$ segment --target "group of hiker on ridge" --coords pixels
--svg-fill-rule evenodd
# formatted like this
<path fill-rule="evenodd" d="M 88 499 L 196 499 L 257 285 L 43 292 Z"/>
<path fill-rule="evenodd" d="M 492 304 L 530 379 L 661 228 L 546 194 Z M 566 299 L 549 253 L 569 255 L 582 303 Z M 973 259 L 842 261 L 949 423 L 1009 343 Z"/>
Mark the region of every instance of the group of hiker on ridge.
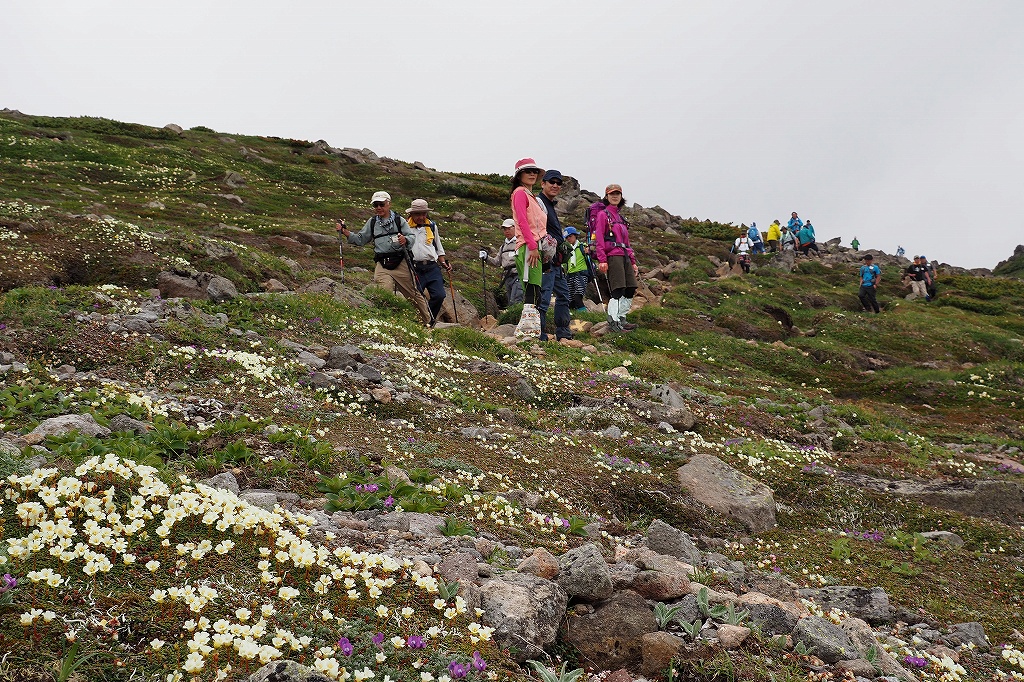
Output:
<path fill-rule="evenodd" d="M 601 199 L 587 207 L 585 237 L 573 226 L 562 227 L 554 205 L 565 181 L 559 170 L 542 170 L 531 157 L 516 162 L 511 184 L 510 207 L 513 216 L 501 224 L 505 240 L 493 254 L 480 249 L 480 261 L 502 269 L 501 291 L 506 305 L 523 304 L 515 335 L 548 340 L 548 312 L 554 299 L 554 330 L 556 340 L 572 339 L 571 311 L 585 311 L 584 300 L 591 282 L 605 306 L 609 331 L 629 332 L 638 326 L 625 320 L 638 287 L 639 269 L 630 241 L 629 224 L 620 211 L 626 202 L 619 184 L 608 184 Z M 446 298 L 444 272 L 453 272 L 426 199 L 414 199 L 403 217 L 392 209 L 390 193 L 378 190 L 370 198 L 374 213 L 358 231 L 350 231 L 342 218 L 337 221 L 338 236 L 357 246 L 373 242 L 375 267 L 372 282 L 388 290 L 399 293 L 413 304 L 425 326 L 435 326 Z M 754 222 L 731 246 L 744 272 L 750 272 L 751 255 L 782 252 L 819 253 L 811 220 L 803 221 L 794 210 L 786 226 L 775 220 L 763 236 Z M 924 256 L 917 256 L 905 272 L 915 296 L 930 300 L 936 295 L 934 269 Z M 881 312 L 875 295 L 882 273 L 868 253 L 859 271 L 859 298 L 866 311 Z M 855 236 L 851 244 L 856 251 L 860 244 Z M 540 178 L 540 194 L 532 193 Z"/>

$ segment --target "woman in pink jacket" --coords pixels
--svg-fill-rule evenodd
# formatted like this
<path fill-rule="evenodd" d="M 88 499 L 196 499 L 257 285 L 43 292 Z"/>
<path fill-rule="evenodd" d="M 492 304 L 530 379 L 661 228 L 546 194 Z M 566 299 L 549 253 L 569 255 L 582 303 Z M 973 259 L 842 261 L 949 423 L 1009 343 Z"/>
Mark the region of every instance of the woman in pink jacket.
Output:
<path fill-rule="evenodd" d="M 625 205 L 621 186 L 617 184 L 610 184 L 606 188 L 602 202 L 606 207 L 598 213 L 595 222 L 595 251 L 598 262 L 598 270 L 607 277 L 610 294 L 607 310 L 609 329 L 617 332 L 634 330 L 637 325 L 627 322 L 625 316 L 631 308 L 632 299 L 637 289 L 638 268 L 633 250 L 630 243 L 628 222 L 620 214 L 620 208 Z"/>
<path fill-rule="evenodd" d="M 532 188 L 543 171 L 532 158 L 523 158 L 516 163 L 510 196 L 511 207 L 515 224 L 516 250 L 516 263 L 519 277 L 523 284 L 524 296 L 523 313 L 516 334 L 531 335 L 540 334 L 538 304 L 541 292 L 542 264 L 541 241 L 546 238 L 547 212 L 532 192 Z"/>

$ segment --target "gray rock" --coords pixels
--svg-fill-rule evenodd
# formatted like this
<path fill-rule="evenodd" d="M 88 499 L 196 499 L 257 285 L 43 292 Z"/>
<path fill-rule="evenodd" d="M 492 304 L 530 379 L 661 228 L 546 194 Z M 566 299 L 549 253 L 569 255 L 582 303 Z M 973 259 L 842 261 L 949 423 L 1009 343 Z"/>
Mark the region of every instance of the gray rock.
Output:
<path fill-rule="evenodd" d="M 618 427 L 613 425 L 608 427 L 600 434 L 605 437 L 616 440 L 621 439 L 622 435 L 621 429 Z"/>
<path fill-rule="evenodd" d="M 577 597 L 585 600 L 592 601 L 608 598 L 613 594 L 612 578 L 608 567 L 598 547 L 591 542 L 566 552 L 559 559 L 558 585 L 571 597 Z"/>
<path fill-rule="evenodd" d="M 270 511 L 272 511 L 277 504 L 278 500 L 277 494 L 271 491 L 257 490 L 249 490 L 239 493 L 239 498 L 254 506 Z"/>
<path fill-rule="evenodd" d="M 348 345 L 343 346 L 333 346 L 328 353 L 326 367 L 333 369 L 349 369 L 357 367 L 364 359 L 358 348 Z"/>
<path fill-rule="evenodd" d="M 658 553 L 675 557 L 694 566 L 699 566 L 701 562 L 701 555 L 688 534 L 665 523 L 659 519 L 655 519 L 649 526 L 645 543 L 649 548 Z"/>
<path fill-rule="evenodd" d="M 905 669 L 892 655 L 881 646 L 870 626 L 864 621 L 858 618 L 848 618 L 843 621 L 842 630 L 851 638 L 859 653 L 859 658 L 866 658 L 872 649 L 877 656 L 877 663 L 882 673 L 897 682 L 917 682 L 919 678 Z"/>
<path fill-rule="evenodd" d="M 75 431 L 87 436 L 106 437 L 112 433 L 109 429 L 97 423 L 91 414 L 71 414 L 54 417 L 44 420 L 30 432 L 28 440 L 33 444 L 41 442 L 45 437 L 54 436 L 62 436 Z"/>
<path fill-rule="evenodd" d="M 110 419 L 109 423 L 109 427 L 112 432 L 129 432 L 137 434 L 141 434 L 146 432 L 151 428 L 147 423 L 133 418 L 126 414 L 119 414 Z"/>
<path fill-rule="evenodd" d="M 672 387 L 667 384 L 660 384 L 653 387 L 650 393 L 653 398 L 670 407 L 687 407 L 681 396 Z"/>
<path fill-rule="evenodd" d="M 380 514 L 375 516 L 369 520 L 369 529 L 375 531 L 383 531 L 394 530 L 400 532 L 408 532 L 410 528 L 410 522 L 409 515 L 399 512 L 394 512 L 386 514 Z"/>
<path fill-rule="evenodd" d="M 245 682 L 332 682 L 331 679 L 305 666 L 289 660 L 268 663 L 247 678 Z"/>
<path fill-rule="evenodd" d="M 579 651 L 581 662 L 598 669 L 611 670 L 636 667 L 642 656 L 642 639 L 645 634 L 656 632 L 658 628 L 651 608 L 639 594 L 628 590 L 614 594 L 611 599 L 596 607 L 592 613 L 569 616 L 563 639 Z"/>
<path fill-rule="evenodd" d="M 479 578 L 479 571 L 475 553 L 463 552 L 457 552 L 444 557 L 435 569 L 435 573 L 439 574 L 448 582 L 456 581 L 462 584 L 472 584 Z"/>
<path fill-rule="evenodd" d="M 758 624 L 763 632 L 770 635 L 783 635 L 792 633 L 797 623 L 798 619 L 794 614 L 774 604 L 766 603 L 756 603 L 743 606 L 749 613 L 749 618 L 751 622 Z"/>
<path fill-rule="evenodd" d="M 813 599 L 826 611 L 833 608 L 837 608 L 847 611 L 852 615 L 868 622 L 878 624 L 891 622 L 893 616 L 888 595 L 882 587 L 866 588 L 854 586 L 828 586 L 819 590 L 811 589 L 803 589 L 799 591 L 801 597 Z"/>
<path fill-rule="evenodd" d="M 164 129 L 174 133 L 180 135 L 184 132 L 183 128 L 176 124 L 170 123 L 166 125 L 165 124 Z"/>
<path fill-rule="evenodd" d="M 445 519 L 440 516 L 430 514 L 415 512 L 404 512 L 403 514 L 409 519 L 409 525 L 408 529 L 415 537 L 444 537 L 439 528 L 445 524 Z"/>
<path fill-rule="evenodd" d="M 988 649 L 990 645 L 989 641 L 982 624 L 978 622 L 968 622 L 953 625 L 950 632 L 941 638 L 947 644 L 955 647 L 964 644 L 973 644 L 979 648 Z"/>
<path fill-rule="evenodd" d="M 943 542 L 955 548 L 963 547 L 964 541 L 958 534 L 948 531 L 928 531 L 920 534 L 925 538 L 931 541 Z"/>
<path fill-rule="evenodd" d="M 158 273 L 158 288 L 162 298 L 176 298 L 207 299 L 206 291 L 194 278 L 166 271 Z"/>
<path fill-rule="evenodd" d="M 323 368 L 326 364 L 325 360 L 310 352 L 303 350 L 297 354 L 296 361 L 308 367 L 319 369 Z"/>
<path fill-rule="evenodd" d="M 513 658 L 520 662 L 545 656 L 544 648 L 554 643 L 567 606 L 567 594 L 555 583 L 529 574 L 509 573 L 500 578 L 487 581 L 480 589 L 484 624 L 494 628 L 494 639 L 501 647 L 508 647 Z"/>
<path fill-rule="evenodd" d="M 720 513 L 738 520 L 752 532 L 761 532 L 775 527 L 775 502 L 771 489 L 752 478 L 731 467 L 712 455 L 702 453 L 696 455 L 686 464 L 677 470 L 677 475 L 682 485 L 686 487 L 695 498 Z"/>
<path fill-rule="evenodd" d="M 516 396 L 525 401 L 532 401 L 537 397 L 534 389 L 530 383 L 524 378 L 520 377 L 515 383 L 513 387 L 513 392 Z"/>
<path fill-rule="evenodd" d="M 17 445 L 9 440 L 5 439 L 0 439 L 0 456 L 6 457 L 12 459 L 20 458 L 21 452 L 21 448 Z"/>
<path fill-rule="evenodd" d="M 357 367 L 357 372 L 368 380 L 375 383 L 379 383 L 383 382 L 384 378 L 381 372 L 374 367 L 368 364 L 362 364 Z"/>
<path fill-rule="evenodd" d="M 800 620 L 796 625 L 792 634 L 794 642 L 801 642 L 809 648 L 813 647 L 812 654 L 826 662 L 834 664 L 841 660 L 851 660 L 859 657 L 860 655 L 852 639 L 838 626 L 826 619 L 816 616 L 808 616 Z"/>
<path fill-rule="evenodd" d="M 213 302 L 222 302 L 238 298 L 239 294 L 233 282 L 224 277 L 217 275 L 209 275 L 209 273 L 201 273 L 199 281 L 201 286 L 205 281 L 205 289 L 208 299 Z"/>
<path fill-rule="evenodd" d="M 223 472 L 204 480 L 198 482 L 204 485 L 215 488 L 226 490 L 238 495 L 240 491 L 239 485 L 235 476 L 229 472 Z"/>

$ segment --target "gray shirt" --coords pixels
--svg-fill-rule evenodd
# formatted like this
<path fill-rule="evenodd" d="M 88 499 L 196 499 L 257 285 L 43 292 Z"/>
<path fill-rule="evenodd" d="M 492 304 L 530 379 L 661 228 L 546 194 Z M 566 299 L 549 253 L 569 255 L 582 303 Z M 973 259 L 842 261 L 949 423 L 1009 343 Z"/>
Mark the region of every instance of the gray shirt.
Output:
<path fill-rule="evenodd" d="M 376 215 L 371 217 L 359 232 L 350 232 L 348 239 L 350 243 L 361 246 L 373 240 L 374 252 L 378 254 L 399 253 L 403 251 L 404 247 L 393 239 L 400 232 L 405 235 L 411 248 L 416 242 L 416 235 L 405 220 L 405 219 L 392 210 L 389 217 L 380 222 Z"/>

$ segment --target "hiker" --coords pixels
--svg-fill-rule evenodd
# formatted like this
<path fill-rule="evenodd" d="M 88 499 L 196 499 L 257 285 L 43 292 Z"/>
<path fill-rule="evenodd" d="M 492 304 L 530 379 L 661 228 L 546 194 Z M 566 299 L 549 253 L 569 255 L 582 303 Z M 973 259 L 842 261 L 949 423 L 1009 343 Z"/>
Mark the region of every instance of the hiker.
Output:
<path fill-rule="evenodd" d="M 605 207 L 596 215 L 596 232 L 595 251 L 598 262 L 598 270 L 607 277 L 610 296 L 607 306 L 608 326 L 614 332 L 632 331 L 637 325 L 627 322 L 625 317 L 632 305 L 632 300 L 637 288 L 638 267 L 630 243 L 628 222 L 621 216 L 620 211 L 625 202 L 620 184 L 611 184 L 606 187 L 604 196 L 601 201 Z"/>
<path fill-rule="evenodd" d="M 752 254 L 764 254 L 764 243 L 762 240 L 762 235 L 756 226 L 756 222 L 752 222 L 751 226 L 748 229 L 747 235 L 750 241 L 750 249 Z"/>
<path fill-rule="evenodd" d="M 809 219 L 798 232 L 796 238 L 799 243 L 798 247 L 805 257 L 809 257 L 809 250 L 813 249 L 816 255 L 821 255 L 816 244 L 814 229 Z"/>
<path fill-rule="evenodd" d="M 553 255 L 554 240 L 547 235 L 547 213 L 544 207 L 531 191 L 542 171 L 532 158 L 523 158 L 516 162 L 511 185 L 510 202 L 515 222 L 516 254 L 517 273 L 524 289 L 524 305 L 516 331 L 517 336 L 539 336 L 541 332 L 538 305 L 540 297 L 543 271 L 542 241 L 547 242 L 543 246 Z"/>
<path fill-rule="evenodd" d="M 429 209 L 428 202 L 424 199 L 414 199 L 406 212 L 410 229 L 415 233 L 416 237 L 411 248 L 411 254 L 416 275 L 417 290 L 422 294 L 425 290 L 429 295 L 428 304 L 430 315 L 429 326 L 434 327 L 446 296 L 443 269 L 451 273 L 452 267 L 446 258 L 436 223 L 428 217 Z"/>
<path fill-rule="evenodd" d="M 510 218 L 503 221 L 502 226 L 505 239 L 494 256 L 490 256 L 484 249 L 480 253 L 480 257 L 490 265 L 501 268 L 503 274 L 500 287 L 505 299 L 503 308 L 514 304 L 523 302 L 524 295 L 522 283 L 519 278 L 516 266 L 516 255 L 515 220 Z"/>
<path fill-rule="evenodd" d="M 863 257 L 864 263 L 859 269 L 860 285 L 858 296 L 865 311 L 869 312 L 873 311 L 877 314 L 881 311 L 876 296 L 877 287 L 881 277 L 881 272 L 879 267 L 873 264 L 873 257 L 870 253 Z"/>
<path fill-rule="evenodd" d="M 854 251 L 858 251 L 860 243 L 856 236 L 855 235 L 853 239 L 851 242 L 851 247 Z"/>
<path fill-rule="evenodd" d="M 565 228 L 565 245 L 567 245 L 568 256 L 564 258 L 567 272 L 566 276 L 570 297 L 570 308 L 578 313 L 586 311 L 583 301 L 586 293 L 588 282 L 591 276 L 588 250 L 586 245 L 579 241 L 579 232 L 575 227 L 569 226 Z"/>
<path fill-rule="evenodd" d="M 931 281 L 927 266 L 924 263 L 921 256 L 914 256 L 912 263 L 904 270 L 912 290 L 910 300 L 923 298 L 927 301 L 931 300 L 928 290 Z"/>
<path fill-rule="evenodd" d="M 748 234 L 743 234 L 734 241 L 734 244 L 730 252 L 737 254 L 737 261 L 745 273 L 749 273 L 750 269 L 750 257 L 749 252 L 751 248 L 751 244 Z"/>
<path fill-rule="evenodd" d="M 920 257 L 922 265 L 926 267 L 928 276 L 927 285 L 928 300 L 934 299 L 937 295 L 936 272 L 932 263 L 928 260 L 926 256 L 922 255 Z"/>
<path fill-rule="evenodd" d="M 905 251 L 903 247 L 899 244 L 898 247 L 896 251 L 896 256 L 898 257 L 902 257 L 905 255 Z"/>
<path fill-rule="evenodd" d="M 795 238 L 791 230 L 788 226 L 783 226 L 781 229 L 780 245 L 783 252 L 790 251 L 795 251 Z"/>
<path fill-rule="evenodd" d="M 554 319 L 556 340 L 572 339 L 573 335 L 570 326 L 570 295 L 565 271 L 562 266 L 564 253 L 560 247 L 564 241 L 563 230 L 555 210 L 555 199 L 562 189 L 563 177 L 558 170 L 548 169 L 542 177 L 541 192 L 537 197 L 546 212 L 546 232 L 557 244 L 555 255 L 542 265 L 542 284 L 538 309 L 540 314 L 541 328 L 540 341 L 547 341 L 547 311 L 550 306 L 553 293 L 555 298 Z"/>
<path fill-rule="evenodd" d="M 787 224 L 791 232 L 795 235 L 803 226 L 803 222 L 798 216 L 797 212 L 795 211 L 791 213 L 791 217 Z"/>
<path fill-rule="evenodd" d="M 777 218 L 768 228 L 766 241 L 770 253 L 776 253 L 779 249 L 779 243 L 781 236 L 781 227 L 780 222 Z"/>
<path fill-rule="evenodd" d="M 360 246 L 373 241 L 375 267 L 373 280 L 375 284 L 393 293 L 398 292 L 416 307 L 424 324 L 429 325 L 431 317 L 426 301 L 417 289 L 411 263 L 407 249 L 416 243 L 416 235 L 405 220 L 391 209 L 391 195 L 385 191 L 378 191 L 372 195 L 371 204 L 375 213 L 357 233 L 342 225 L 340 232 L 350 243 Z"/>

